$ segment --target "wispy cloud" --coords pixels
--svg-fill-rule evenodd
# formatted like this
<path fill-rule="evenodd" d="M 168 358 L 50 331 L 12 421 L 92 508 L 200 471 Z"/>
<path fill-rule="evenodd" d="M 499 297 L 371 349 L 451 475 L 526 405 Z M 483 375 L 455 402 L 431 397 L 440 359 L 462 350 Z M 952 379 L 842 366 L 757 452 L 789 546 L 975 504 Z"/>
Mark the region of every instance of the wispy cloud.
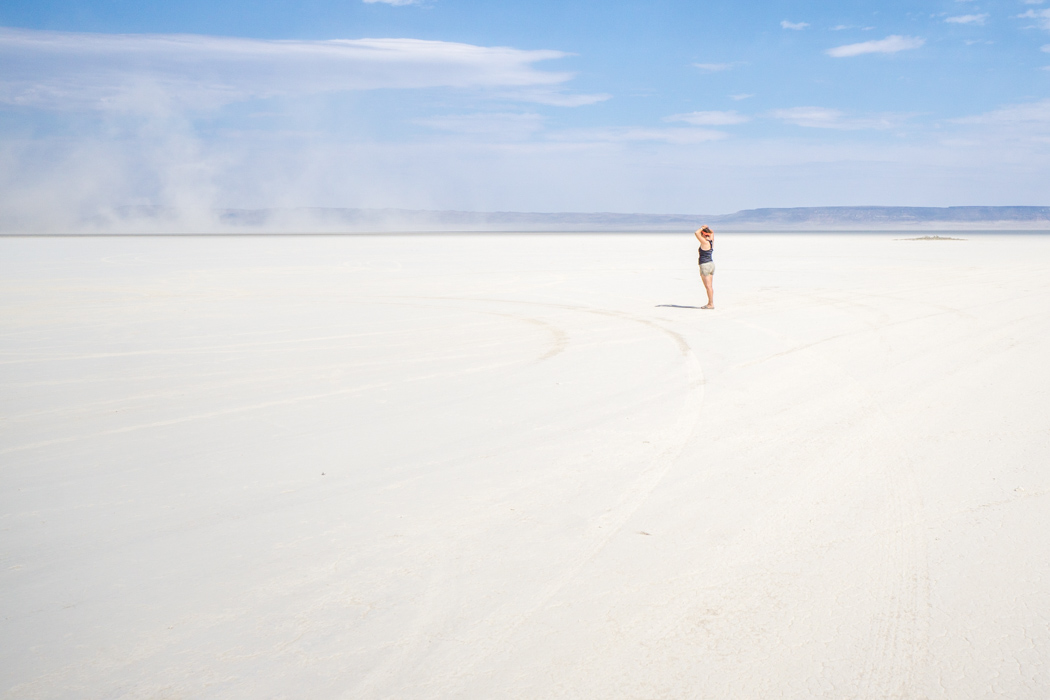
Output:
<path fill-rule="evenodd" d="M 692 63 L 693 66 L 705 72 L 718 72 L 728 70 L 737 65 L 736 61 L 731 63 Z"/>
<path fill-rule="evenodd" d="M 1036 19 L 1038 27 L 1045 30 L 1050 30 L 1050 9 L 1037 10 L 1029 10 L 1015 17 L 1019 18 Z"/>
<path fill-rule="evenodd" d="M 971 14 L 949 17 L 944 20 L 946 23 L 961 24 L 970 24 L 983 25 L 989 16 L 986 12 L 982 14 Z"/>
<path fill-rule="evenodd" d="M 786 20 L 782 20 L 780 25 L 783 29 L 794 30 L 802 30 L 809 26 L 809 23 L 805 22 L 797 22 L 797 23 Z"/>
<path fill-rule="evenodd" d="M 750 121 L 750 117 L 738 113 L 734 111 L 698 111 L 694 112 L 674 115 L 664 118 L 664 121 L 671 122 L 683 122 L 691 124 L 695 126 L 718 126 L 739 124 Z"/>
<path fill-rule="evenodd" d="M 985 113 L 951 120 L 954 124 L 971 124 L 1013 126 L 1024 124 L 1042 124 L 1050 127 L 1050 98 L 1036 102 L 1011 105 Z"/>
<path fill-rule="evenodd" d="M 738 94 L 729 95 L 731 96 L 729 97 L 735 101 L 739 101 L 748 99 L 756 95 L 753 93 L 742 93 Z"/>
<path fill-rule="evenodd" d="M 918 48 L 925 44 L 925 38 L 891 35 L 883 39 L 851 44 L 828 49 L 826 53 L 833 57 L 850 57 L 872 53 L 891 53 Z"/>
<path fill-rule="evenodd" d="M 494 93 L 495 97 L 516 101 L 562 107 L 579 107 L 598 103 L 611 99 L 612 95 L 603 93 L 599 94 L 579 94 L 560 92 L 555 86 L 500 92 Z"/>
<path fill-rule="evenodd" d="M 541 115 L 532 113 L 475 113 L 471 114 L 445 115 L 416 120 L 415 123 L 442 131 L 475 136 L 489 136 L 507 139 L 520 139 L 525 138 L 542 129 L 544 120 Z"/>
<path fill-rule="evenodd" d="M 768 114 L 772 117 L 801 127 L 843 130 L 859 130 L 874 129 L 879 130 L 897 127 L 904 123 L 906 117 L 902 115 L 884 114 L 866 117 L 850 117 L 840 110 L 809 106 L 774 110 Z"/>
<path fill-rule="evenodd" d="M 1041 51 L 1045 52 L 1050 53 L 1050 44 L 1046 44 L 1048 45 L 1044 45 L 1041 47 Z"/>
<path fill-rule="evenodd" d="M 186 108 L 206 108 L 247 99 L 387 88 L 437 88 L 512 89 L 535 92 L 531 97 L 582 103 L 597 101 L 605 97 L 560 95 L 560 85 L 571 79 L 572 73 L 538 70 L 535 63 L 567 56 L 559 51 L 487 47 L 458 43 L 409 39 L 369 39 L 312 41 L 264 40 L 188 35 L 129 35 L 73 33 L 0 29 L 0 59 L 5 67 L 0 80 L 0 102 L 56 109 L 85 108 L 135 110 L 164 99 Z"/>
<path fill-rule="evenodd" d="M 992 145 L 1007 152 L 1013 147 L 1020 146 L 1026 151 L 1045 160 L 1046 146 L 1050 144 L 1050 99 L 1044 99 L 1039 101 L 1008 105 L 983 113 L 949 120 L 948 123 L 962 126 L 959 132 L 960 138 L 969 145 Z"/>
<path fill-rule="evenodd" d="M 552 135 L 552 140 L 578 142 L 660 142 L 674 144 L 690 144 L 721 140 L 726 138 L 729 134 L 715 130 L 695 128 L 663 128 L 621 127 L 617 128 L 582 129 L 565 130 Z"/>

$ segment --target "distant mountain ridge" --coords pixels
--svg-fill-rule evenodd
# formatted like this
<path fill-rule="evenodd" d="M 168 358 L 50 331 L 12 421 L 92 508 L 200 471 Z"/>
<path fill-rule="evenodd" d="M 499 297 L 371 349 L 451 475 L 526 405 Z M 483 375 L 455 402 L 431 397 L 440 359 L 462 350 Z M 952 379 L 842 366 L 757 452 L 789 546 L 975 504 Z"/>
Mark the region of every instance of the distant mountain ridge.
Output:
<path fill-rule="evenodd" d="M 892 207 L 882 206 L 860 207 L 814 207 L 749 209 L 725 215 L 682 214 L 593 213 L 571 212 L 555 213 L 443 211 L 392 209 L 352 209 L 318 208 L 287 210 L 223 210 L 217 214 L 223 223 L 233 226 L 265 226 L 289 222 L 300 217 L 324 228 L 346 226 L 355 229 L 445 231 L 657 231 L 690 230 L 704 223 L 726 230 L 854 230 L 928 228 L 966 229 L 997 228 L 1050 229 L 1050 207 L 1025 206 Z"/>
<path fill-rule="evenodd" d="M 997 230 L 1050 230 L 1050 206 L 990 206 L 912 207 L 869 206 L 773 208 L 748 209 L 725 215 L 588 212 L 536 213 L 532 212 L 481 212 L 446 210 L 319 208 L 222 209 L 187 211 L 161 206 L 126 206 L 74 223 L 48 225 L 4 220 L 0 214 L 0 231 L 9 233 L 58 232 L 109 233 L 297 233 L 441 232 L 629 232 L 691 231 L 704 223 L 723 231 Z"/>
<path fill-rule="evenodd" d="M 942 224 L 949 225 L 983 225 L 991 223 L 1036 224 L 1043 228 L 1050 228 L 1050 207 L 1030 206 L 987 206 L 919 207 L 864 206 L 860 207 L 834 207 L 768 208 L 745 210 L 731 214 L 711 218 L 717 223 L 724 225 L 761 225 L 791 227 L 798 226 L 895 226 Z"/>

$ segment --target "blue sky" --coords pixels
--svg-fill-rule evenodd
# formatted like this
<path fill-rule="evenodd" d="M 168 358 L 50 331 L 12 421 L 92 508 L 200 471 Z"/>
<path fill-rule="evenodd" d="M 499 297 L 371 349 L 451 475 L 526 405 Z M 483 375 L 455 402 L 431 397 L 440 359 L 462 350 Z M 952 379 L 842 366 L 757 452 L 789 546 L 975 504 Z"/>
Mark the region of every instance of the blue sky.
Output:
<path fill-rule="evenodd" d="M 0 4 L 0 178 L 2 207 L 29 216 L 34 211 L 90 212 L 124 204 L 158 204 L 188 208 L 284 206 L 396 207 L 487 210 L 721 213 L 761 206 L 1050 204 L 1050 0 L 942 0 L 935 2 L 521 2 L 309 0 L 305 2 L 8 2 Z"/>

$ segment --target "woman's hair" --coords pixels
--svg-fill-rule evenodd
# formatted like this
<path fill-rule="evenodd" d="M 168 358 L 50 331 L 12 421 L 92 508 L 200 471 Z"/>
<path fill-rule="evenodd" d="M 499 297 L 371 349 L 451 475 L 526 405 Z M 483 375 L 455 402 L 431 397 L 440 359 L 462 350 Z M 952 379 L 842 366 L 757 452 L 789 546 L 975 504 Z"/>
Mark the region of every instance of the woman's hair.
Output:
<path fill-rule="evenodd" d="M 709 226 L 703 226 L 700 230 L 701 233 L 713 233 Z"/>

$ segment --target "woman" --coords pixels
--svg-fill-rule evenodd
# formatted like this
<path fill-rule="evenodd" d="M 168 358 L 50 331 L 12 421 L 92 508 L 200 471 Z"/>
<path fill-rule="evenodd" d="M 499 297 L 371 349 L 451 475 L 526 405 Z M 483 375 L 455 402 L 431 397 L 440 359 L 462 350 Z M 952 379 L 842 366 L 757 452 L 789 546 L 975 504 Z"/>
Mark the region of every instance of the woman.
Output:
<path fill-rule="evenodd" d="M 708 226 L 704 226 L 693 233 L 700 243 L 699 254 L 699 267 L 702 281 L 706 290 L 708 302 L 702 309 L 714 309 L 713 278 L 715 267 L 713 260 L 713 232 Z"/>

